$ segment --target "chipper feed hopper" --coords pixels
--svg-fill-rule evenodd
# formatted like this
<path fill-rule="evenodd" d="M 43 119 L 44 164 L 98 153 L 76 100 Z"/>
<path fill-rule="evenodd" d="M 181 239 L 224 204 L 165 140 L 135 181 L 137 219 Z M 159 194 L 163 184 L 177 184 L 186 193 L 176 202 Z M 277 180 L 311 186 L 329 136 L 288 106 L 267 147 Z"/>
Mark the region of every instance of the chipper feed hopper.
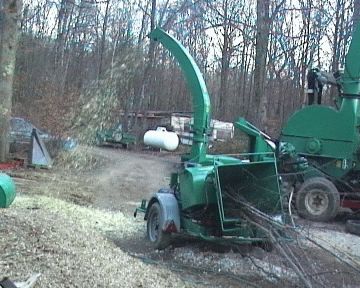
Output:
<path fill-rule="evenodd" d="M 300 155 L 306 157 L 310 165 L 304 173 L 290 179 L 294 184 L 295 190 L 296 206 L 299 214 L 306 218 L 318 221 L 326 221 L 335 217 L 340 206 L 356 209 L 360 209 L 360 137 L 359 133 L 360 121 L 360 25 L 358 25 L 353 34 L 352 40 L 346 58 L 343 72 L 337 72 L 337 84 L 339 92 L 336 108 L 319 105 L 310 105 L 296 112 L 283 127 L 280 140 L 291 143 Z"/>
<path fill-rule="evenodd" d="M 150 241 L 156 249 L 162 249 L 169 245 L 173 233 L 181 233 L 204 239 L 208 241 L 246 243 L 259 242 L 268 240 L 266 233 L 249 220 L 245 212 L 250 207 L 254 207 L 260 214 L 279 220 L 283 216 L 282 205 L 282 197 L 278 182 L 276 160 L 273 152 L 267 149 L 253 153 L 243 154 L 236 157 L 230 157 L 223 155 L 207 155 L 209 128 L 210 128 L 211 108 L 210 100 L 202 74 L 187 50 L 175 39 L 160 29 L 154 29 L 149 36 L 152 40 L 159 41 L 177 60 L 183 72 L 192 97 L 194 116 L 194 121 L 192 129 L 193 137 L 193 142 L 190 153 L 182 157 L 184 165 L 178 172 L 172 174 L 169 187 L 162 189 L 155 193 L 149 201 L 143 200 L 142 205 L 136 211 L 144 212 L 147 223 L 147 234 Z"/>

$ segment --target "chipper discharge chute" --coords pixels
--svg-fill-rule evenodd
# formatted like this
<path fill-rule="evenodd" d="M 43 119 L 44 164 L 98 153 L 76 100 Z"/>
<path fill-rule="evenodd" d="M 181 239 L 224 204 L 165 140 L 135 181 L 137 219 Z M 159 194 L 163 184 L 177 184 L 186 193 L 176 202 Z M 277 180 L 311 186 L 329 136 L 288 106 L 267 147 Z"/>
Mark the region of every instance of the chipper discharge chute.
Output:
<path fill-rule="evenodd" d="M 255 153 L 244 154 L 233 157 L 222 155 L 211 155 L 207 154 L 211 105 L 205 82 L 199 69 L 186 49 L 175 39 L 160 29 L 156 29 L 149 34 L 151 39 L 161 42 L 177 60 L 184 73 L 185 78 L 192 96 L 194 113 L 194 123 L 192 128 L 193 142 L 190 153 L 181 157 L 185 165 L 177 172 L 172 174 L 169 188 L 161 189 L 153 195 L 149 201 L 143 200 L 142 205 L 136 211 L 144 212 L 147 223 L 147 234 L 150 241 L 156 249 L 162 249 L 169 245 L 172 233 L 182 233 L 210 241 L 244 243 L 267 241 L 268 237 L 255 221 L 259 219 L 267 219 L 267 221 L 280 221 L 282 214 L 282 197 L 280 189 L 275 156 L 271 150 L 259 148 Z"/>

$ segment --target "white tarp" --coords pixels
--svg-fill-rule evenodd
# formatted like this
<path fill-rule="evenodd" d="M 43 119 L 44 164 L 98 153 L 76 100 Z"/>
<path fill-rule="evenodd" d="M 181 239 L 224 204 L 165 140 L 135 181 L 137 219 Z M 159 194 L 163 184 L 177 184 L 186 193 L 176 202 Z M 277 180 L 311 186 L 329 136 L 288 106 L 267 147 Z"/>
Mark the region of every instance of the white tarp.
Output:
<path fill-rule="evenodd" d="M 29 160 L 31 165 L 37 165 L 46 167 L 51 168 L 53 162 L 42 140 L 39 136 L 36 129 L 33 129 L 31 137 L 31 147 Z"/>

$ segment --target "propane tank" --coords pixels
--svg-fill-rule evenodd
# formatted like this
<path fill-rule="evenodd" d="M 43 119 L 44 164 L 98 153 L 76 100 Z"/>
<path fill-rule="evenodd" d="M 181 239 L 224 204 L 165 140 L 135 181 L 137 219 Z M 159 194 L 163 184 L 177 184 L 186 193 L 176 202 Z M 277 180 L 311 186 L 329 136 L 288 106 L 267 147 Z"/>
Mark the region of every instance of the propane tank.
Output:
<path fill-rule="evenodd" d="M 163 149 L 165 149 L 169 151 L 173 151 L 176 150 L 179 144 L 179 139 L 176 133 L 174 132 L 167 131 L 165 127 L 159 127 L 155 130 L 151 130 L 147 131 L 144 135 L 144 144 L 147 145 L 158 148 Z"/>

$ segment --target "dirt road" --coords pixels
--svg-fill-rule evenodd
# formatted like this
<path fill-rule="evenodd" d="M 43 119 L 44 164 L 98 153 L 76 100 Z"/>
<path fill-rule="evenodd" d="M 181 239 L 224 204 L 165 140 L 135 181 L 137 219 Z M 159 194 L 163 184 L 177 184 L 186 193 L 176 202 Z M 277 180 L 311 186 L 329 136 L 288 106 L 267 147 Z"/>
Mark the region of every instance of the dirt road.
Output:
<path fill-rule="evenodd" d="M 125 150 L 105 149 L 95 149 L 93 152 L 103 157 L 109 161 L 103 169 L 97 171 L 92 175 L 94 188 L 98 191 L 94 200 L 94 206 L 105 209 L 119 210 L 127 212 L 133 212 L 135 207 L 140 203 L 141 199 L 145 198 L 148 199 L 152 193 L 156 192 L 162 187 L 167 187 L 169 180 L 169 174 L 174 168 L 176 159 L 169 159 L 145 154 L 129 152 Z"/>
<path fill-rule="evenodd" d="M 51 170 L 24 170 L 16 171 L 11 174 L 14 178 L 18 186 L 19 194 L 32 195 L 34 194 L 50 196 L 78 204 L 107 210 L 120 211 L 130 215 L 134 212 L 135 207 L 139 205 L 142 199 L 147 198 L 161 187 L 167 187 L 169 180 L 170 172 L 174 170 L 177 161 L 177 157 L 164 157 L 166 154 L 153 153 L 154 155 L 147 153 L 136 153 L 121 149 L 81 147 L 79 152 L 72 156 L 70 160 L 82 162 L 78 165 L 63 163 L 58 164 Z M 97 163 L 88 166 L 87 162 L 94 162 L 96 158 Z"/>

